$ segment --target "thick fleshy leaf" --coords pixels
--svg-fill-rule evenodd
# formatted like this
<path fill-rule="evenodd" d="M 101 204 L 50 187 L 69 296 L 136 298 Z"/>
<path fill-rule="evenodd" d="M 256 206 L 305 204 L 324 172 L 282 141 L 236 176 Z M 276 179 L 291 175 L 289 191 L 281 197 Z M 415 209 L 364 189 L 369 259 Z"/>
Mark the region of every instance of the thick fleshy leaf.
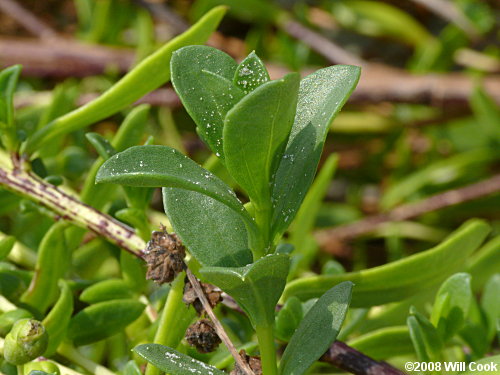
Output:
<path fill-rule="evenodd" d="M 457 273 L 448 278 L 441 286 L 436 296 L 431 316 L 431 322 L 438 330 L 444 341 L 450 339 L 454 334 L 458 332 L 464 323 L 468 313 L 473 295 L 471 288 L 471 278 L 469 274 L 465 273 Z"/>
<path fill-rule="evenodd" d="M 443 346 L 443 341 L 438 331 L 424 315 L 418 312 L 416 308 L 412 306 L 410 309 L 410 314 L 407 319 L 407 323 L 411 339 L 418 357 L 422 361 L 439 361 L 441 351 Z"/>
<path fill-rule="evenodd" d="M 229 187 L 220 179 L 175 149 L 165 146 L 149 145 L 147 146 L 135 146 L 115 155 L 104 162 L 96 176 L 96 182 L 118 183 L 123 185 L 145 187 L 175 187 L 199 192 L 220 201 L 242 215 L 248 215 L 243 206 Z"/>
<path fill-rule="evenodd" d="M 92 285 L 88 288 L 84 289 L 79 298 L 80 300 L 89 304 L 94 304 L 100 302 L 111 300 L 122 299 L 127 299 L 133 297 L 133 292 L 130 288 L 130 284 L 124 280 L 120 279 L 107 279 Z"/>
<path fill-rule="evenodd" d="M 240 215 L 227 206 L 208 196 L 194 191 L 174 188 L 163 188 L 163 195 L 165 211 L 174 229 L 190 252 L 202 265 L 213 266 L 236 267 L 246 265 L 252 261 L 252 254 L 249 249 L 247 229 Z"/>
<path fill-rule="evenodd" d="M 483 295 L 481 301 L 481 306 L 483 311 L 484 311 L 487 322 L 488 332 L 488 339 L 491 341 L 499 327 L 498 326 L 500 319 L 500 273 L 493 275 L 485 286 Z"/>
<path fill-rule="evenodd" d="M 458 229 L 440 244 L 433 248 L 415 255 L 381 266 L 370 269 L 338 275 L 324 275 L 304 278 L 290 282 L 284 292 L 285 298 L 294 295 L 303 300 L 317 297 L 337 283 L 348 280 L 356 284 L 353 294 L 351 307 L 369 307 L 402 300 L 432 287 L 437 286 L 448 277 L 462 268 L 466 258 L 480 246 L 489 231 L 489 226 L 481 220 L 470 220 Z"/>
<path fill-rule="evenodd" d="M 410 339 L 408 327 L 404 326 L 393 326 L 385 328 L 379 329 L 355 338 L 347 343 L 352 347 L 364 354 L 377 360 L 384 360 L 396 356 L 400 356 L 412 354 L 414 353 L 414 348 L 411 339 Z"/>
<path fill-rule="evenodd" d="M 285 231 L 297 212 L 313 180 L 330 124 L 338 113 L 357 84 L 360 74 L 360 67 L 338 65 L 322 69 L 304 78 L 300 84 L 296 115 L 287 145 L 275 176 L 272 191 L 273 208 L 274 212 L 272 230 L 274 236 L 279 236 Z"/>
<path fill-rule="evenodd" d="M 270 181 L 277 167 L 288 138 L 295 114 L 299 77 L 298 73 L 290 73 L 281 79 L 265 83 L 247 95 L 228 112 L 224 124 L 224 152 L 226 160 L 226 166 L 232 177 L 247 193 L 253 202 L 260 207 L 270 207 Z"/>
<path fill-rule="evenodd" d="M 280 365 L 280 375 L 303 375 L 311 365 L 323 355 L 336 338 L 339 332 L 346 315 L 351 297 L 353 285 L 351 282 L 343 282 L 327 291 L 311 308 L 305 316 L 289 342 L 283 355 Z"/>
<path fill-rule="evenodd" d="M 227 7 L 215 7 L 208 12 L 194 25 L 143 60 L 119 81 L 103 94 L 86 105 L 58 118 L 38 131 L 28 139 L 24 149 L 25 152 L 33 152 L 42 144 L 59 135 L 68 133 L 105 118 L 113 114 L 142 97 L 147 93 L 161 86 L 170 79 L 170 70 L 169 61 L 174 51 L 182 47 L 194 44 L 203 44 L 217 27 L 226 11 Z"/>
<path fill-rule="evenodd" d="M 237 86 L 246 94 L 252 91 L 256 88 L 270 80 L 269 74 L 262 61 L 254 52 L 251 52 L 238 66 L 235 73 L 233 81 L 236 86 Z"/>
<path fill-rule="evenodd" d="M 157 344 L 143 344 L 134 348 L 134 351 L 147 361 L 151 363 L 156 367 L 165 373 L 179 375 L 225 375 L 226 373 L 214 367 L 194 359 L 169 347 Z"/>
<path fill-rule="evenodd" d="M 207 267 L 201 269 L 200 272 L 205 280 L 217 286 L 234 298 L 245 312 L 247 313 L 254 326 L 270 326 L 274 321 L 274 313 L 275 307 L 281 295 L 285 285 L 289 267 L 289 256 L 282 254 L 278 255 L 269 255 L 259 259 L 255 262 L 244 267 L 235 268 Z"/>
<path fill-rule="evenodd" d="M 22 68 L 21 65 L 15 65 L 0 71 L 0 124 L 1 138 L 4 146 L 9 150 L 15 148 L 18 142 L 14 120 L 14 106 L 13 101 L 14 93 L 16 89 L 19 76 Z"/>
<path fill-rule="evenodd" d="M 137 301 L 129 299 L 115 300 L 97 303 L 82 310 L 71 319 L 68 330 L 68 338 L 73 341 L 76 345 L 83 345 L 98 341 L 111 336 L 121 331 L 140 316 L 145 307 L 145 305 Z"/>
<path fill-rule="evenodd" d="M 172 83 L 184 106 L 197 125 L 197 129 L 200 136 L 217 156 L 224 157 L 222 139 L 224 119 L 227 113 L 244 95 L 243 91 L 233 84 L 232 80 L 238 65 L 230 56 L 219 50 L 206 46 L 189 46 L 179 49 L 174 53 L 171 61 Z"/>

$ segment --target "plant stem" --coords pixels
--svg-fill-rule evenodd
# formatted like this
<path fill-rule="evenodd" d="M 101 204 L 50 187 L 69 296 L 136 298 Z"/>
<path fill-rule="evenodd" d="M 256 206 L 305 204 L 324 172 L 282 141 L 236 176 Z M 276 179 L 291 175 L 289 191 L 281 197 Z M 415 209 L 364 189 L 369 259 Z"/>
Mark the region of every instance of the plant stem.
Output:
<path fill-rule="evenodd" d="M 276 351 L 274 339 L 274 335 L 272 323 L 267 325 L 256 326 L 256 331 L 258 339 L 262 366 L 263 374 L 270 375 L 277 375 Z"/>
<path fill-rule="evenodd" d="M 15 367 L 17 367 L 17 374 L 20 375 L 24 375 L 24 367 L 23 365 L 19 365 Z"/>
<path fill-rule="evenodd" d="M 258 227 L 260 231 L 261 237 L 263 240 L 263 247 L 265 248 L 259 249 L 253 249 L 257 258 L 256 260 L 267 254 L 270 245 L 270 213 L 271 211 L 269 207 L 257 207 L 256 205 L 255 212 L 255 220 Z"/>
<path fill-rule="evenodd" d="M 80 201 L 59 188 L 48 183 L 34 174 L 30 171 L 23 168 L 19 160 L 14 155 L 10 163 L 6 163 L 6 156 L 3 152 L 0 156 L 0 185 L 13 192 L 27 197 L 32 200 L 47 207 L 58 214 L 60 218 L 68 221 L 78 226 L 92 231 L 123 248 L 136 256 L 141 257 L 141 252 L 145 246 L 144 241 L 137 235 L 133 229 L 109 216 Z"/>
<path fill-rule="evenodd" d="M 163 309 L 160 318 L 159 324 L 153 342 L 157 344 L 165 345 L 173 348 L 177 347 L 187 327 L 187 326 L 194 316 L 194 313 L 192 309 L 187 309 L 182 302 L 185 273 L 180 273 L 173 282 Z M 161 371 L 149 363 L 148 363 L 146 368 L 145 375 L 159 375 Z"/>
<path fill-rule="evenodd" d="M 115 375 L 115 373 L 83 356 L 74 346 L 64 341 L 57 349 L 57 353 L 61 355 L 75 363 L 91 373 L 95 375 Z"/>
<path fill-rule="evenodd" d="M 188 278 L 198 298 L 202 304 L 205 311 L 212 321 L 215 327 L 217 333 L 219 337 L 224 343 L 227 348 L 233 357 L 235 361 L 243 372 L 248 375 L 254 375 L 248 364 L 244 361 L 229 338 L 222 325 L 216 316 L 208 301 L 200 284 L 198 280 L 194 274 L 187 268 L 186 273 Z M 275 375 L 276 373 L 265 374 L 268 375 Z"/>

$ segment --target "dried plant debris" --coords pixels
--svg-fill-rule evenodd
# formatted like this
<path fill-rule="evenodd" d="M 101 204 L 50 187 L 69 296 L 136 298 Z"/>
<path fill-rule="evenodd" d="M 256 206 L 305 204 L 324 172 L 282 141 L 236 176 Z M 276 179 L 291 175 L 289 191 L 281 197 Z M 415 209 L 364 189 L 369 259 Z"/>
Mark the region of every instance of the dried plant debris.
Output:
<path fill-rule="evenodd" d="M 201 302 L 197 296 L 195 291 L 192 285 L 186 277 L 184 289 L 183 302 L 188 305 L 192 305 L 195 309 L 199 316 L 203 314 L 204 310 L 203 306 Z M 206 283 L 200 283 L 202 289 L 211 307 L 214 308 L 218 303 L 222 301 L 222 290 L 213 285 Z"/>
<path fill-rule="evenodd" d="M 173 281 L 177 274 L 185 269 L 184 256 L 185 258 L 185 248 L 176 234 L 169 234 L 163 226 L 160 231 L 154 231 L 150 240 L 147 244 L 144 254 L 144 258 L 147 263 L 148 267 L 146 278 L 161 284 Z"/>
<path fill-rule="evenodd" d="M 262 369 L 261 360 L 259 356 L 250 356 L 246 354 L 245 350 L 241 350 L 239 353 L 240 355 L 243 359 L 249 366 L 252 371 L 253 371 L 254 375 L 261 375 L 263 374 Z M 236 362 L 235 368 L 231 371 L 230 375 L 246 375 L 246 372 L 241 369 L 237 363 Z"/>
<path fill-rule="evenodd" d="M 202 319 L 188 327 L 186 332 L 185 337 L 187 341 L 190 345 L 194 347 L 201 353 L 206 353 L 213 352 L 218 346 L 221 342 L 221 340 L 217 334 L 214 325 L 210 320 L 206 319 Z"/>

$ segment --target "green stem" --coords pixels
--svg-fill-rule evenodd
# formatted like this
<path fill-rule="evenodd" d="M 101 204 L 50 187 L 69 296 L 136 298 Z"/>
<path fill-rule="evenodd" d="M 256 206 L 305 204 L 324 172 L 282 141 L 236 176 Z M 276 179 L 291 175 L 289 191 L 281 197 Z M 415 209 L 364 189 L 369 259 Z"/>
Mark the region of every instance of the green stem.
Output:
<path fill-rule="evenodd" d="M 258 227 L 260 231 L 263 242 L 263 247 L 258 249 L 254 249 L 255 254 L 257 259 L 265 255 L 269 252 L 270 236 L 270 213 L 271 211 L 269 207 L 256 207 L 255 212 L 255 220 Z"/>
<path fill-rule="evenodd" d="M 257 326 L 256 331 L 259 343 L 259 347 L 260 351 L 263 374 L 268 375 L 277 375 L 276 351 L 275 347 L 273 327 L 272 324 L 261 326 Z"/>
<path fill-rule="evenodd" d="M 164 307 L 160 317 L 159 325 L 154 338 L 154 343 L 176 348 L 180 342 L 190 321 L 193 319 L 194 315 L 193 309 L 187 310 L 182 301 L 185 274 L 184 272 L 179 274 L 172 284 Z M 144 375 L 159 375 L 161 371 L 149 363 L 148 364 Z"/>
<path fill-rule="evenodd" d="M 17 368 L 17 374 L 20 375 L 24 375 L 24 365 L 18 365 Z"/>
<path fill-rule="evenodd" d="M 115 375 L 115 373 L 83 356 L 74 346 L 64 341 L 57 349 L 57 353 L 68 359 L 91 373 L 95 375 Z"/>

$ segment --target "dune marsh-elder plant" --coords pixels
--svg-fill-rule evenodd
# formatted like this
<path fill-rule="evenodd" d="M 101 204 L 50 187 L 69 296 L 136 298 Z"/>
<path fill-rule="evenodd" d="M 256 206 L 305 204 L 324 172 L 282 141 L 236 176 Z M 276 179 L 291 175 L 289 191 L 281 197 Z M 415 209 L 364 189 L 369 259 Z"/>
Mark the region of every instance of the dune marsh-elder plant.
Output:
<path fill-rule="evenodd" d="M 271 80 L 262 61 L 253 52 L 239 64 L 222 51 L 206 46 L 187 46 L 176 51 L 171 58 L 172 83 L 186 109 L 196 123 L 198 133 L 249 199 L 245 205 L 240 201 L 230 186 L 174 148 L 150 145 L 132 147 L 109 158 L 99 170 L 96 180 L 138 187 L 162 187 L 164 207 L 172 227 L 199 266 L 199 274 L 202 279 L 219 287 L 233 297 L 247 314 L 257 334 L 263 372 L 267 375 L 278 374 L 274 333 L 275 307 L 285 287 L 290 265 L 289 254 L 281 252 L 280 239 L 297 212 L 313 180 L 329 126 L 358 81 L 360 69 L 353 66 L 334 66 L 322 69 L 301 80 L 298 73 L 291 73 L 278 80 Z M 335 339 L 348 307 L 351 293 L 351 283 L 345 282 L 326 292 L 311 309 L 291 339 L 282 357 L 279 370 L 280 374 L 302 374 L 321 356 Z M 170 361 L 162 361 L 162 370 L 181 374 L 184 368 L 196 365 L 171 349 L 147 345 L 135 349 L 155 364 L 168 352 Z M 212 367 L 214 373 L 221 372 Z"/>

